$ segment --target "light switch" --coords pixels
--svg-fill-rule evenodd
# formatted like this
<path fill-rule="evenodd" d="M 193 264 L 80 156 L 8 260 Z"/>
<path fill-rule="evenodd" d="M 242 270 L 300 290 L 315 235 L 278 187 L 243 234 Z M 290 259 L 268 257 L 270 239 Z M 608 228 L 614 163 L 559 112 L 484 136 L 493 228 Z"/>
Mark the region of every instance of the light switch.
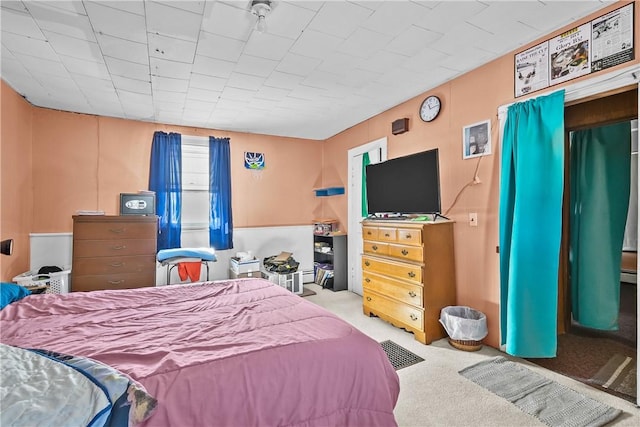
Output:
<path fill-rule="evenodd" d="M 477 213 L 469 213 L 469 225 L 474 227 L 478 225 L 478 218 Z"/>

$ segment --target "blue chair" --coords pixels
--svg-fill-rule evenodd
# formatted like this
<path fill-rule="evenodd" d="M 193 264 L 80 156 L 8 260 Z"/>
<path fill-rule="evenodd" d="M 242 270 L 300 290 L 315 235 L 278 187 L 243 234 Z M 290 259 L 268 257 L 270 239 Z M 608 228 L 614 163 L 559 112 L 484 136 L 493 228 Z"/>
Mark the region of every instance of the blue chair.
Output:
<path fill-rule="evenodd" d="M 216 262 L 217 259 L 214 248 L 175 248 L 160 250 L 157 255 L 157 259 L 162 265 L 167 267 L 167 280 L 166 284 L 169 285 L 170 281 L 171 270 L 176 267 L 179 263 L 186 262 L 200 262 L 206 266 L 207 278 L 207 282 L 209 279 L 209 262 Z"/>

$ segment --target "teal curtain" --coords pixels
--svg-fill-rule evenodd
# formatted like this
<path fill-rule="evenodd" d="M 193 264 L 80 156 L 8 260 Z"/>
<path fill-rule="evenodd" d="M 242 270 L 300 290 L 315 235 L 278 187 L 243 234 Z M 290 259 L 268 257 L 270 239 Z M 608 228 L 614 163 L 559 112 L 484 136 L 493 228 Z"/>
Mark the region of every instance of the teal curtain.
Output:
<path fill-rule="evenodd" d="M 631 152 L 631 123 L 628 122 L 573 132 L 571 136 L 571 160 L 570 275 L 573 318 L 583 326 L 604 330 L 617 330 L 620 298 L 620 268 L 624 235 L 629 204 Z"/>
<path fill-rule="evenodd" d="M 564 90 L 510 106 L 508 110 L 504 133 L 501 164 L 499 221 L 500 245 L 500 277 L 501 343 L 506 345 L 507 353 L 522 357 L 555 357 L 557 345 L 558 270 L 561 235 L 564 157 Z"/>
<path fill-rule="evenodd" d="M 367 152 L 363 154 L 362 165 L 362 176 L 361 183 L 362 187 L 361 200 L 361 215 L 363 218 L 368 216 L 368 204 L 367 200 L 366 177 L 366 166 L 370 164 L 369 154 Z"/>

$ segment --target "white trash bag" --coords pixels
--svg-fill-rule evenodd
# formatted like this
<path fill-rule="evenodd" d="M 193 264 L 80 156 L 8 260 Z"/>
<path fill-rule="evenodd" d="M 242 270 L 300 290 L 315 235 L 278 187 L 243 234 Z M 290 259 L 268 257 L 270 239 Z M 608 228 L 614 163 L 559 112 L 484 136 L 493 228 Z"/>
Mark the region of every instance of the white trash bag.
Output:
<path fill-rule="evenodd" d="M 455 340 L 470 341 L 480 341 L 487 336 L 488 333 L 485 314 L 469 307 L 463 306 L 447 306 L 442 309 L 439 321 L 443 326 L 450 338 Z"/>

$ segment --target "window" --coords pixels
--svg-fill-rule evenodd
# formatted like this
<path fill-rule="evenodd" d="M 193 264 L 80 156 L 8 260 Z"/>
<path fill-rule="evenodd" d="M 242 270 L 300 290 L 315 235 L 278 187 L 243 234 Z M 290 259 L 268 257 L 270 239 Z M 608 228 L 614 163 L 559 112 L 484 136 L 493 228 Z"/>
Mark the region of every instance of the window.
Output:
<path fill-rule="evenodd" d="M 209 247 L 209 216 L 210 204 L 209 181 L 209 142 L 208 137 L 182 136 L 182 226 L 181 241 L 183 247 Z"/>

